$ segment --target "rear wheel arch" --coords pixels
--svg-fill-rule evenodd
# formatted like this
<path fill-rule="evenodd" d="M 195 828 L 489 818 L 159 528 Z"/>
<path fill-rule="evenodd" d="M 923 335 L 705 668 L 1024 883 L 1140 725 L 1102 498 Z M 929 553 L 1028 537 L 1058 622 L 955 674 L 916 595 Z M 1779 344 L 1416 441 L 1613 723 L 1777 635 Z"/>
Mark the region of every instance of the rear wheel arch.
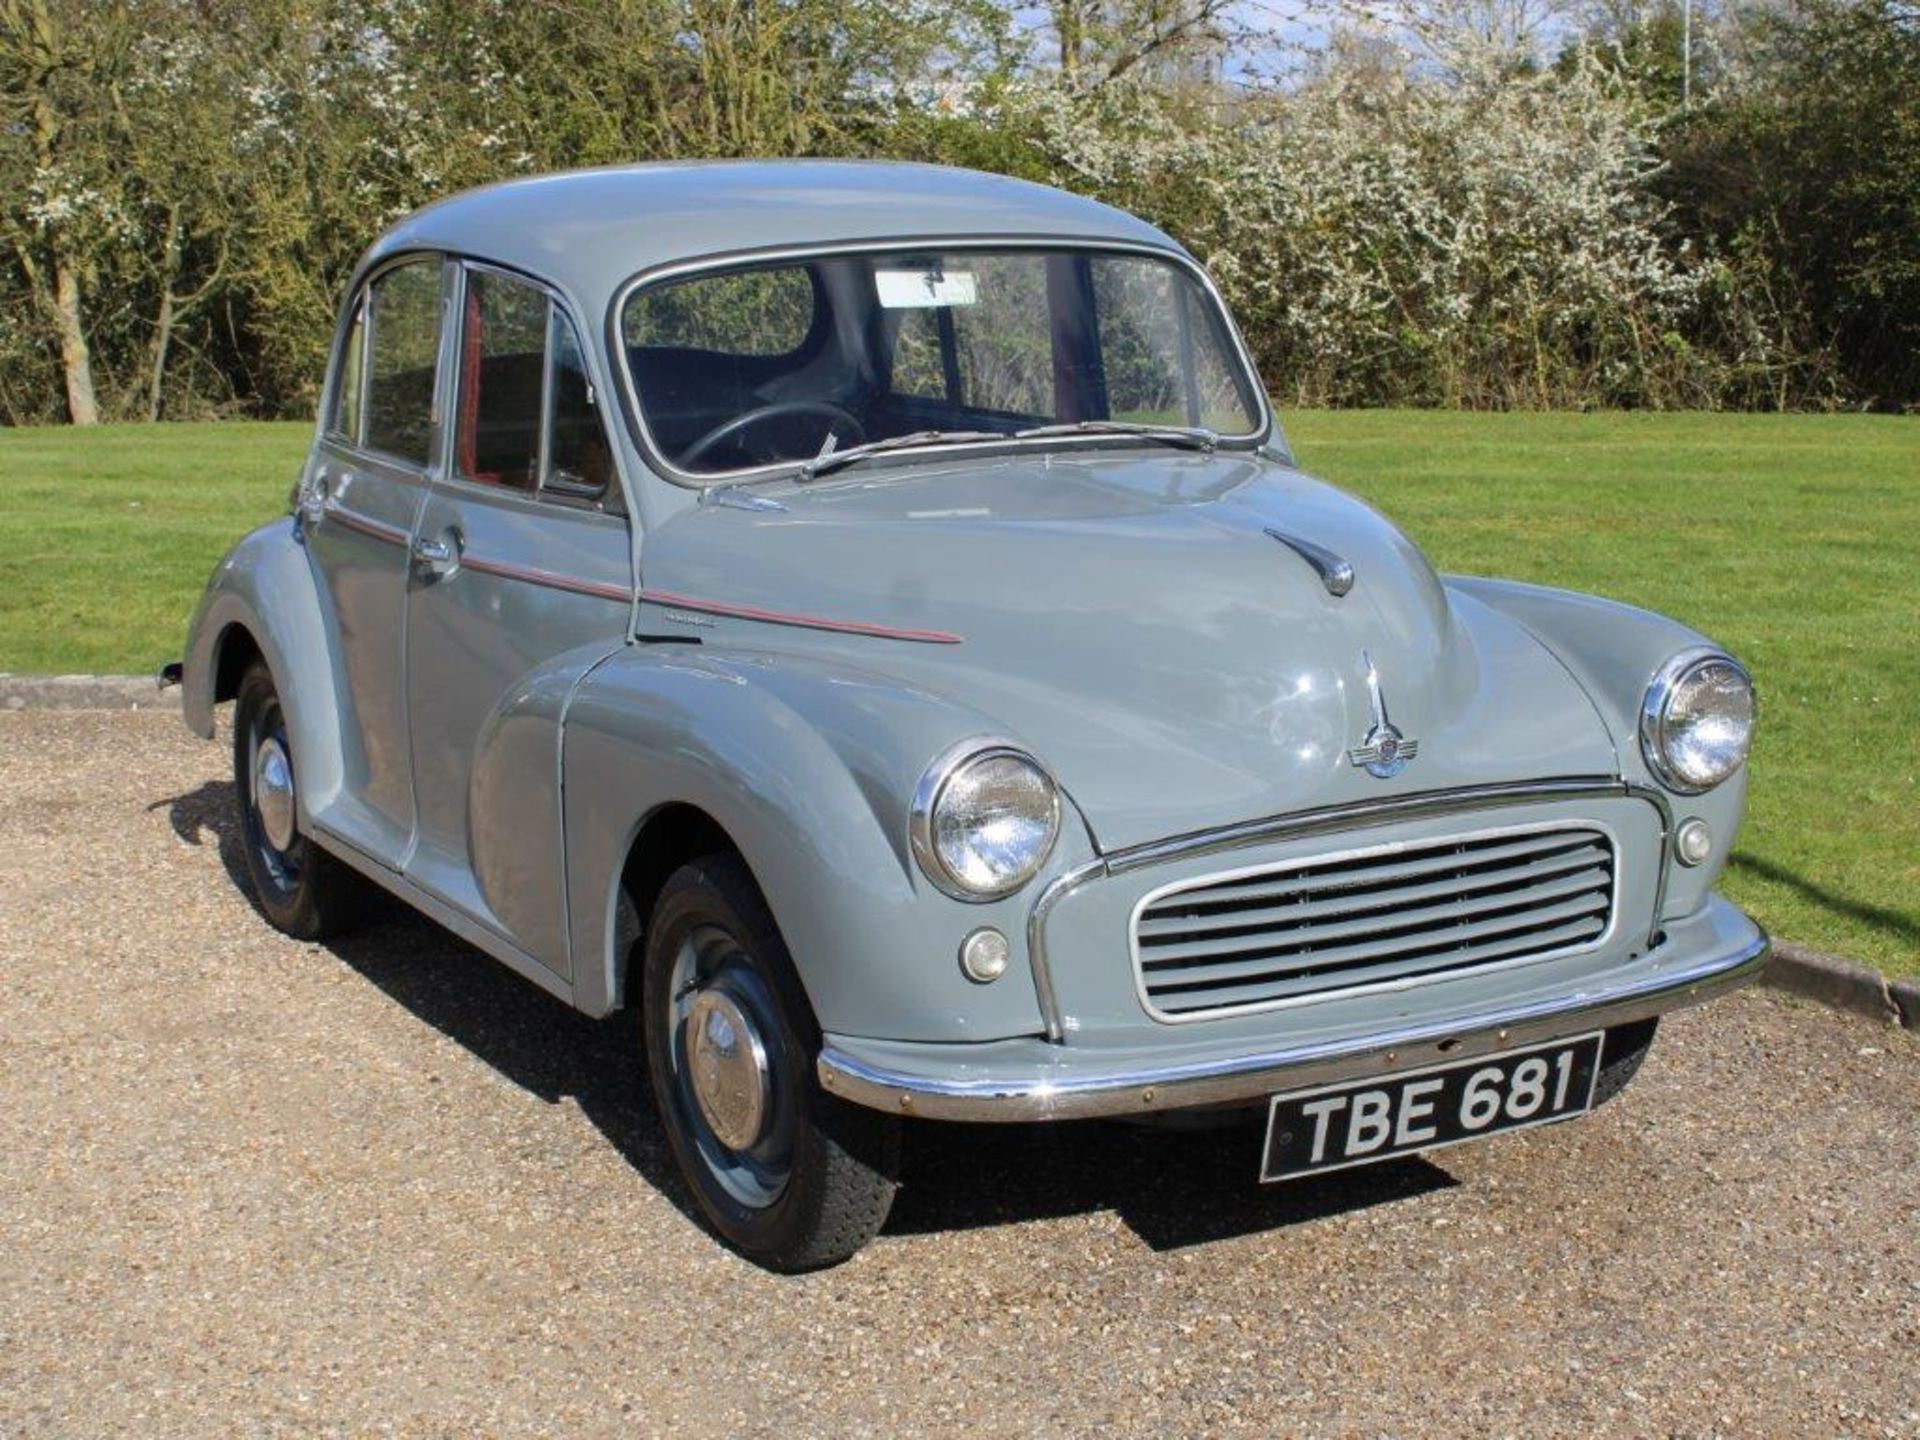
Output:
<path fill-rule="evenodd" d="M 264 651 L 250 629 L 243 622 L 234 621 L 225 626 L 215 641 L 212 698 L 216 703 L 234 700 L 238 696 L 241 680 L 254 663 L 265 659 Z"/>

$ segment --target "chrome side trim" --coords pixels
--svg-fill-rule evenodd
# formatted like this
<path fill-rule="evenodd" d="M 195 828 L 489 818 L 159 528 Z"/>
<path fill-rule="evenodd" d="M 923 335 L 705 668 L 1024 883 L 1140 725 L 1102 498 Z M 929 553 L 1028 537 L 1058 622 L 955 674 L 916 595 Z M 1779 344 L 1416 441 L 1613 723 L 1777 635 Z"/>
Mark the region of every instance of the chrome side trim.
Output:
<path fill-rule="evenodd" d="M 1172 1025 L 1293 1008 L 1370 993 L 1402 991 L 1460 977 L 1461 970 L 1447 970 L 1355 985 L 1331 986 L 1325 990 L 1276 1000 L 1174 1013 L 1157 1008 L 1148 994 L 1139 940 L 1139 923 L 1148 906 L 1180 892 L 1258 875 L 1281 875 L 1293 870 L 1391 852 L 1403 848 L 1400 842 L 1389 841 L 1376 845 L 1217 872 L 1160 886 L 1147 892 L 1135 903 L 1129 918 L 1129 947 L 1136 997 L 1147 1015 L 1157 1022 Z M 1570 946 L 1498 960 L 1470 968 L 1471 975 L 1483 975 L 1593 951 L 1611 942 L 1618 931 L 1621 851 L 1618 836 L 1612 827 L 1593 820 L 1549 821 L 1477 830 L 1431 842 L 1471 841 L 1504 836 L 1586 830 L 1605 838 L 1610 854 L 1612 873 L 1608 889 L 1607 925 L 1599 937 Z"/>
<path fill-rule="evenodd" d="M 1257 1100 L 1276 1093 L 1464 1060 L 1639 1020 L 1714 998 L 1755 980 L 1766 963 L 1771 945 L 1763 932 L 1736 951 L 1618 988 L 1526 1004 L 1372 1035 L 1353 1043 L 1328 1042 L 1290 1047 L 1219 1061 L 1085 1077 L 1051 1078 L 1037 1071 L 1023 1078 L 953 1081 L 877 1068 L 828 1043 L 819 1056 L 817 1071 L 822 1086 L 842 1098 L 885 1111 L 938 1119 L 983 1122 L 1026 1122 L 1149 1113 Z"/>
<path fill-rule="evenodd" d="M 633 596 L 630 587 L 621 584 L 590 581 L 545 570 L 468 554 L 462 558 L 465 567 L 477 572 L 520 581 L 544 588 L 629 604 Z"/>
<path fill-rule="evenodd" d="M 1265 527 L 1266 534 L 1291 549 L 1315 570 L 1328 593 L 1336 598 L 1343 597 L 1352 589 L 1355 579 L 1355 572 L 1350 562 L 1332 550 L 1274 527 Z"/>
<path fill-rule="evenodd" d="M 328 520 L 384 543 L 403 547 L 408 544 L 409 534 L 406 530 L 360 514 L 335 503 L 327 503 L 322 512 Z"/>

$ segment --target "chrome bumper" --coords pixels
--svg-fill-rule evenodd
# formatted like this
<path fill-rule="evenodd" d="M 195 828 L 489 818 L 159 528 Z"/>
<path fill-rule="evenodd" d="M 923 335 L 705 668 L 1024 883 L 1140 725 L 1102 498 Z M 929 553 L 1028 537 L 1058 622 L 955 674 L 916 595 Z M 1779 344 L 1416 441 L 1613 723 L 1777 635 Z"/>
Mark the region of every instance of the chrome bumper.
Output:
<path fill-rule="evenodd" d="M 1022 1122 L 1145 1114 L 1258 1100 L 1267 1095 L 1455 1061 L 1639 1020 L 1727 993 L 1757 978 L 1769 957 L 1769 939 L 1755 927 L 1752 937 L 1729 948 L 1617 986 L 1370 1035 L 1353 1042 L 1298 1046 L 1161 1068 L 1089 1069 L 1075 1064 L 1074 1047 L 1030 1041 L 903 1047 L 829 1036 L 817 1062 L 819 1081 L 828 1092 L 872 1108 L 925 1118 L 983 1122 Z"/>

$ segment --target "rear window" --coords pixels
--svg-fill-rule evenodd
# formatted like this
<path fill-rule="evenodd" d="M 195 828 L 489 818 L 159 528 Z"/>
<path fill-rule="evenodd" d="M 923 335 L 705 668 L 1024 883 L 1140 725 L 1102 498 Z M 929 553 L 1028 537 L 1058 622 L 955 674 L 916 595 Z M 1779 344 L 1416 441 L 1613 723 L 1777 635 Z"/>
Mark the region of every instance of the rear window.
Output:
<path fill-rule="evenodd" d="M 436 259 L 405 263 L 378 276 L 369 289 L 371 334 L 364 443 L 371 448 L 424 467 L 430 455 L 435 374 L 441 325 L 441 265 Z"/>

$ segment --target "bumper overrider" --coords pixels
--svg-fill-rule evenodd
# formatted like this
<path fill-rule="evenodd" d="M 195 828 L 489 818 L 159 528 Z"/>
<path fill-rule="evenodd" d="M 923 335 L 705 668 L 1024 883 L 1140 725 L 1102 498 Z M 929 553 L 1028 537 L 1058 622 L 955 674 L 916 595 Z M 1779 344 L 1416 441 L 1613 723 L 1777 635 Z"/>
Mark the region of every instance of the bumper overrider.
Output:
<path fill-rule="evenodd" d="M 1456 1015 L 1428 1016 L 1354 1037 L 1251 1046 L 1244 1040 L 1201 1055 L 1184 1046 L 1171 1061 L 1164 1050 L 1053 1043 L 1039 1037 L 971 1044 L 906 1043 L 828 1035 L 818 1061 L 819 1080 L 830 1093 L 869 1107 L 923 1118 L 984 1122 L 1022 1122 L 1134 1115 L 1257 1102 L 1272 1094 L 1378 1076 L 1524 1047 L 1637 1021 L 1727 993 L 1757 978 L 1769 955 L 1769 940 L 1756 924 L 1726 900 L 1714 895 L 1696 914 L 1666 927 L 1663 941 L 1644 956 L 1566 992 L 1487 1005 Z"/>

